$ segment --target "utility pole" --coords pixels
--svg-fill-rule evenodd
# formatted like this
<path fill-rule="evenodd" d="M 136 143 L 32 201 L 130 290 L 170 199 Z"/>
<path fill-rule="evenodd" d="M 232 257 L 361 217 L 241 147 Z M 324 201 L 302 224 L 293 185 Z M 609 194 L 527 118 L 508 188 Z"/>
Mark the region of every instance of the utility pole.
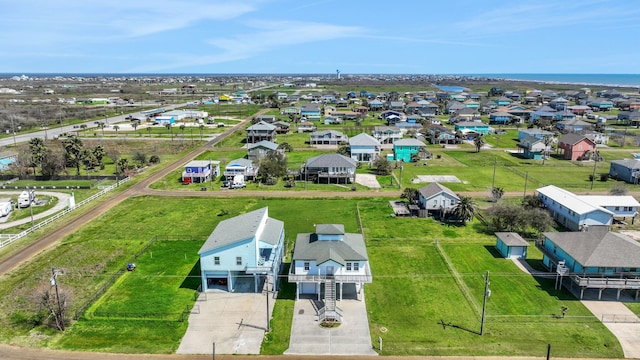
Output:
<path fill-rule="evenodd" d="M 482 312 L 481 316 L 481 320 L 480 335 L 483 335 L 486 316 L 486 306 L 489 295 L 490 297 L 489 283 L 490 285 L 489 278 L 489 271 L 487 271 L 485 276 L 484 277 L 485 284 L 484 293 Z"/>
<path fill-rule="evenodd" d="M 594 186 L 596 171 L 597 162 L 594 158 L 594 165 L 591 182 L 591 190 L 593 190 Z"/>
<path fill-rule="evenodd" d="M 525 181 L 524 185 L 523 200 L 526 196 L 526 191 L 528 179 L 528 172 L 526 172 L 525 175 Z"/>
<path fill-rule="evenodd" d="M 270 332 L 270 320 L 269 301 L 269 291 L 268 274 L 265 274 L 265 284 L 266 306 L 266 332 Z"/>
<path fill-rule="evenodd" d="M 496 169 L 497 161 L 497 157 L 495 157 L 494 160 L 493 174 L 492 185 L 492 190 L 495 186 Z"/>
<path fill-rule="evenodd" d="M 62 331 L 65 331 L 64 320 L 62 317 L 62 311 L 59 294 L 58 286 L 57 281 L 57 276 L 61 273 L 54 267 L 51 268 L 52 274 L 52 276 L 50 280 L 51 285 L 55 287 L 56 298 L 58 311 L 57 313 L 57 317 L 60 317 L 59 322 Z"/>

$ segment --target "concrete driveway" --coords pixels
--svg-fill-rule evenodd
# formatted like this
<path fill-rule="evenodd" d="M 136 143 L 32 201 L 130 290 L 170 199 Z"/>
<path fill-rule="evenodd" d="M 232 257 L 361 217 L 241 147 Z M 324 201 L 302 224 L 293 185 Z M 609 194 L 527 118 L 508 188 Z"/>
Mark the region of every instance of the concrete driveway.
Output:
<path fill-rule="evenodd" d="M 626 322 L 617 322 L 603 321 L 603 323 L 617 338 L 620 343 L 626 358 L 640 358 L 640 326 L 637 316 L 622 303 L 618 301 L 610 301 L 582 300 L 581 302 L 598 318 L 602 321 L 614 315 L 619 318 L 624 318 Z"/>
<path fill-rule="evenodd" d="M 177 351 L 178 354 L 212 354 L 213 343 L 215 343 L 216 354 L 259 354 L 267 323 L 266 296 L 262 293 L 232 293 L 222 290 L 213 290 L 201 294 L 189 318 L 189 325 Z M 270 314 L 272 313 L 274 301 L 272 293 L 269 300 Z"/>
<path fill-rule="evenodd" d="M 356 177 L 356 183 L 360 184 L 367 187 L 371 189 L 380 189 L 381 187 L 375 175 L 371 174 L 357 174 Z"/>
<path fill-rule="evenodd" d="M 367 311 L 363 296 L 363 301 L 355 300 L 343 300 L 337 302 L 337 306 L 344 311 L 344 319 L 338 328 L 323 328 L 318 324 L 316 312 L 311 299 L 301 299 L 295 302 L 289 349 L 285 351 L 284 355 L 368 355 L 373 356 L 378 355 L 373 349 L 369 331 Z"/>

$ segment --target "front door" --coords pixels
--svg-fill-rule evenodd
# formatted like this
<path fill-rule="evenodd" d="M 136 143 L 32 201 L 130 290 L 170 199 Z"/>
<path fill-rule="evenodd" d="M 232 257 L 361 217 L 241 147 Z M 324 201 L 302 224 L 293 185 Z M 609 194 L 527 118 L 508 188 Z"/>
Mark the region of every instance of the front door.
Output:
<path fill-rule="evenodd" d="M 326 269 L 326 275 L 329 276 L 333 276 L 334 274 L 334 266 L 327 266 Z"/>

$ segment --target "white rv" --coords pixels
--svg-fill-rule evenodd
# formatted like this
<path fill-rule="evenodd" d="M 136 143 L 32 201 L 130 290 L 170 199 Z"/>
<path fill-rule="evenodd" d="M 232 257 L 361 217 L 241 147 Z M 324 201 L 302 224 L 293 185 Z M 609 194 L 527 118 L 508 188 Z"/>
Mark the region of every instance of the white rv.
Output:
<path fill-rule="evenodd" d="M 13 204 L 10 203 L 12 202 L 0 202 L 0 217 L 3 217 L 8 216 L 11 212 L 13 208 Z"/>
<path fill-rule="evenodd" d="M 35 199 L 35 191 L 33 190 L 26 190 L 28 191 L 24 191 L 19 195 L 18 200 L 18 206 L 21 208 L 29 207 L 31 204 Z"/>

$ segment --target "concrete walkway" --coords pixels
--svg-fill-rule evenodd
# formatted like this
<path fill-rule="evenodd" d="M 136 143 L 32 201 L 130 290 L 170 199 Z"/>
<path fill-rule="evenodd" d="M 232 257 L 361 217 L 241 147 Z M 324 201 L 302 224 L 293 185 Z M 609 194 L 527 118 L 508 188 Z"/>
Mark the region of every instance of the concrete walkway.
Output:
<path fill-rule="evenodd" d="M 381 186 L 378 181 L 376 175 L 370 174 L 357 174 L 356 179 L 356 183 L 360 184 L 367 187 L 371 189 L 379 189 L 382 187 Z"/>
<path fill-rule="evenodd" d="M 368 355 L 373 356 L 378 355 L 373 349 L 369 329 L 367 312 L 363 294 L 362 301 L 354 300 L 343 300 L 336 303 L 344 312 L 343 322 L 337 328 L 324 328 L 319 325 L 315 309 L 310 299 L 302 299 L 295 302 L 289 349 L 285 351 L 284 355 Z"/>
<path fill-rule="evenodd" d="M 265 334 L 267 323 L 265 294 L 257 293 L 232 293 L 222 290 L 213 290 L 200 295 L 199 299 L 195 305 L 197 306 L 189 317 L 189 325 L 176 354 L 212 354 L 214 342 L 216 354 L 259 354 L 263 338 Z M 269 298 L 269 310 L 272 314 L 275 299 Z"/>

